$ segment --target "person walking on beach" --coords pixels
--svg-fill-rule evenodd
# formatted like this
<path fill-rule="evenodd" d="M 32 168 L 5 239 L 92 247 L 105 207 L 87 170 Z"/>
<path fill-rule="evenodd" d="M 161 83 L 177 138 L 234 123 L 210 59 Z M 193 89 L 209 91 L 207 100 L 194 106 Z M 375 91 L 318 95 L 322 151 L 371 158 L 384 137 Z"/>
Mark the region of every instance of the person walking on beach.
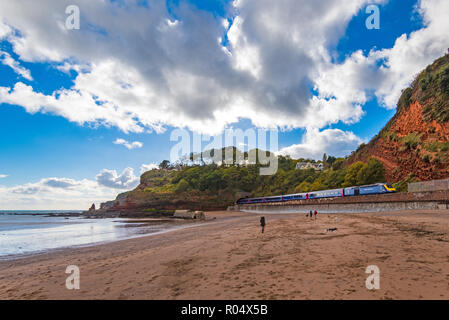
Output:
<path fill-rule="evenodd" d="M 310 210 L 309 215 L 311 219 L 312 217 L 312 210 Z"/>
<path fill-rule="evenodd" d="M 317 219 L 317 215 L 318 213 L 315 209 L 314 213 L 314 217 L 316 221 Z"/>
<path fill-rule="evenodd" d="M 261 232 L 264 233 L 264 229 L 266 224 L 265 219 L 265 217 L 262 217 L 260 218 Z"/>

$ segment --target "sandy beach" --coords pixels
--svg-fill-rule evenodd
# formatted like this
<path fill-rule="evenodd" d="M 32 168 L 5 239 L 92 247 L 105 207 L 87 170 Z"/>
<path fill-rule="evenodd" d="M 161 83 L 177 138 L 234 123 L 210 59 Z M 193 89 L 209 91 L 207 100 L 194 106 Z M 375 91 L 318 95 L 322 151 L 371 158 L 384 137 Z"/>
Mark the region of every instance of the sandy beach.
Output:
<path fill-rule="evenodd" d="M 0 262 L 0 299 L 449 299 L 449 211 L 417 211 L 364 214 L 319 215 L 317 222 L 299 214 L 265 215 L 267 221 L 266 234 L 260 234 L 259 215 L 235 212 L 214 212 L 206 214 L 217 219 L 191 228 L 83 248 L 65 249 L 18 259 Z M 368 275 L 364 271 L 368 265 L 377 265 L 380 270 L 380 290 L 366 290 L 365 282 Z M 80 269 L 80 290 L 68 290 L 65 286 L 67 276 L 65 272 L 67 265 L 77 265 Z M 336 232 L 324 232 L 328 228 L 339 228 Z"/>

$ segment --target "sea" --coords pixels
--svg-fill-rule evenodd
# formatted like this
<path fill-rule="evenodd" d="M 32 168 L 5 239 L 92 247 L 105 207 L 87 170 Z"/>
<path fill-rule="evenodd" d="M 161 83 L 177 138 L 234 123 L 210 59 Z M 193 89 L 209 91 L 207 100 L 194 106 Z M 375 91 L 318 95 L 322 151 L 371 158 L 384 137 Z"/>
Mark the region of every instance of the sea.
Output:
<path fill-rule="evenodd" d="M 23 211 L 18 210 L 14 211 L 0 211 L 0 261 L 49 251 L 55 249 L 86 246 L 149 235 L 186 227 L 186 223 L 171 221 L 167 219 L 146 219 L 142 220 L 136 219 L 113 218 L 97 219 L 88 219 L 81 217 L 48 216 L 50 214 L 81 213 L 81 211 L 71 211 L 57 210 L 45 211 L 41 210 Z"/>

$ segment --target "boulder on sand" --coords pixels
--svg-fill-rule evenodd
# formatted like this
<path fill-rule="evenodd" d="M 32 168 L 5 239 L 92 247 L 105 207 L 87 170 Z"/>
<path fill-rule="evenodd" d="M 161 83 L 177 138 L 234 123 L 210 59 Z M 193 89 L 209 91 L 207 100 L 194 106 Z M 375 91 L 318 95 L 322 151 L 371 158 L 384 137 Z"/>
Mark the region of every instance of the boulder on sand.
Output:
<path fill-rule="evenodd" d="M 203 211 L 195 211 L 194 215 L 194 219 L 203 220 L 207 219 L 206 218 L 206 217 Z"/>
<path fill-rule="evenodd" d="M 205 220 L 206 217 L 205 216 L 204 212 L 200 211 L 196 211 L 194 212 L 190 210 L 176 210 L 174 216 L 174 218 L 189 219 Z"/>

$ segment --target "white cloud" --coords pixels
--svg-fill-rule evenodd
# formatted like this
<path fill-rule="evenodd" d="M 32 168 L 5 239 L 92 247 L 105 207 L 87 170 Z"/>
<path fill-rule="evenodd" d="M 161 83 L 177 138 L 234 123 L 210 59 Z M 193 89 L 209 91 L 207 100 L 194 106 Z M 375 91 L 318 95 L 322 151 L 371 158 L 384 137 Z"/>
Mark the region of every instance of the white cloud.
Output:
<path fill-rule="evenodd" d="M 31 113 L 42 112 L 47 112 L 62 116 L 70 120 L 79 124 L 90 123 L 95 123 L 107 125 L 115 125 L 125 132 L 131 131 L 140 132 L 143 130 L 132 117 L 122 110 L 120 113 L 112 104 L 106 102 L 104 103 L 86 92 L 71 90 L 58 90 L 51 95 L 46 95 L 34 92 L 32 87 L 18 81 L 12 89 L 5 87 L 0 87 L 0 103 L 5 103 L 23 106 L 27 112 Z"/>
<path fill-rule="evenodd" d="M 129 150 L 138 148 L 142 148 L 143 147 L 143 143 L 138 141 L 130 142 L 127 141 L 123 139 L 119 139 L 118 137 L 113 143 L 118 145 L 122 145 L 129 149 Z"/>
<path fill-rule="evenodd" d="M 3 178 L 5 178 L 9 176 L 5 174 L 4 174 L 0 174 L 0 179 Z"/>
<path fill-rule="evenodd" d="M 75 188 L 86 184 L 89 180 L 77 181 L 72 179 L 64 178 L 46 178 L 41 180 L 37 183 L 30 183 L 18 186 L 13 187 L 8 190 L 12 193 L 26 195 L 30 195 L 39 193 L 49 191 L 56 189 L 67 190 L 75 189 Z"/>
<path fill-rule="evenodd" d="M 56 70 L 57 69 L 65 73 L 70 74 L 70 71 L 73 70 L 79 73 L 83 73 L 90 72 L 90 68 L 88 65 L 84 65 L 84 66 L 73 63 L 66 61 L 65 61 L 61 64 L 56 66 Z"/>
<path fill-rule="evenodd" d="M 449 2 L 445 0 L 423 0 L 418 2 L 417 10 L 426 23 L 424 28 L 398 38 L 391 49 L 375 49 L 365 55 L 360 51 L 355 52 L 340 64 L 333 63 L 333 49 L 344 34 L 349 21 L 368 4 L 387 2 L 383 0 L 347 0 L 343 6 L 340 0 L 307 1 L 285 0 L 234 1 L 228 14 L 232 23 L 217 19 L 213 15 L 184 3 L 176 8 L 177 21 L 173 19 L 162 0 L 151 1 L 149 9 L 135 6 L 133 2 L 127 2 L 128 9 L 117 3 L 82 0 L 78 1 L 82 14 L 83 22 L 81 29 L 73 32 L 64 29 L 66 1 L 41 0 L 38 8 L 29 0 L 20 1 L 8 0 L 0 2 L 0 36 L 5 35 L 22 62 L 50 62 L 65 73 L 72 69 L 79 72 L 72 88 L 59 90 L 50 95 L 40 93 L 32 87 L 19 82 L 13 87 L 0 87 L 0 102 L 23 106 L 30 113 L 47 112 L 62 116 L 76 123 L 115 126 L 125 132 L 163 131 L 167 126 L 186 127 L 199 132 L 217 134 L 225 127 L 246 117 L 259 127 L 308 128 L 307 135 L 297 149 L 314 157 L 321 151 L 315 151 L 312 139 L 321 139 L 326 136 L 337 139 L 345 134 L 317 129 L 341 121 L 349 124 L 357 122 L 364 114 L 362 107 L 373 95 L 388 108 L 394 108 L 402 89 L 410 83 L 414 75 L 446 51 L 449 41 Z M 220 41 L 226 34 L 229 40 L 225 48 Z M 310 86 L 318 95 L 310 97 Z M 360 138 L 349 137 L 355 144 Z M 12 27 L 20 32 L 11 34 Z"/>
<path fill-rule="evenodd" d="M 141 175 L 142 174 L 146 172 L 154 169 L 158 169 L 160 167 L 157 164 L 153 163 L 149 164 L 142 164 L 140 168 Z"/>
<path fill-rule="evenodd" d="M 310 98 L 310 86 L 331 60 L 328 51 L 344 33 L 349 20 L 370 0 L 348 0 L 343 7 L 340 0 L 307 1 L 285 0 L 235 1 L 227 16 L 237 15 L 231 25 L 206 12 L 184 3 L 175 9 L 178 20 L 174 21 L 162 0 L 151 1 L 149 9 L 135 6 L 134 2 L 127 2 L 127 9 L 115 2 L 78 1 L 83 21 L 81 29 L 73 32 L 64 29 L 66 1 L 42 0 L 38 9 L 29 0 L 20 2 L 9 0 L 0 2 L 0 18 L 21 32 L 8 37 L 21 60 L 31 62 L 48 61 L 66 73 L 69 69 L 81 70 L 72 88 L 44 96 L 32 88 L 19 83 L 13 88 L 0 88 L 0 102 L 22 105 L 29 112 L 50 112 L 81 124 L 88 122 L 118 127 L 125 132 L 143 132 L 146 128 L 160 133 L 166 126 L 186 127 L 199 132 L 217 134 L 225 127 L 244 118 L 250 119 L 256 126 L 291 128 L 311 126 L 320 127 L 340 121 L 350 123 L 358 120 L 363 113 L 360 106 L 361 99 L 354 101 L 344 96 L 331 101 L 323 97 Z M 226 33 L 229 40 L 225 48 L 219 41 Z M 89 66 L 89 71 L 82 71 L 80 65 Z"/>
<path fill-rule="evenodd" d="M 80 185 L 80 182 L 76 181 L 72 179 L 62 178 L 47 178 L 47 179 L 40 180 L 42 184 L 53 188 L 70 189 L 76 187 Z"/>
<path fill-rule="evenodd" d="M 352 124 L 358 121 L 364 113 L 362 107 L 373 94 L 384 107 L 394 109 L 403 89 L 409 86 L 416 74 L 446 52 L 449 41 L 449 19 L 449 2 L 440 0 L 422 0 L 416 5 L 427 26 L 408 35 L 403 35 L 398 38 L 392 49 L 371 50 L 367 56 L 360 51 L 356 51 L 341 64 L 321 63 L 319 72 L 315 79 L 315 90 L 319 93 L 318 97 L 313 97 L 311 105 L 314 117 L 324 119 L 328 122 L 337 122 L 341 118 Z M 294 145 L 284 150 L 298 156 L 306 156 L 318 159 L 325 151 L 329 154 L 344 155 L 355 149 L 362 140 L 352 134 L 348 136 L 341 132 L 326 136 L 327 143 L 323 143 L 323 135 L 327 130 L 317 134 L 318 130 L 314 129 L 307 132 L 302 144 Z M 317 124 L 317 120 L 311 120 L 312 127 L 322 127 L 323 123 Z M 346 144 L 338 139 L 343 136 L 348 140 Z M 341 146 L 346 152 L 337 152 Z"/>
<path fill-rule="evenodd" d="M 31 210 L 63 209 L 74 210 L 86 210 L 94 203 L 98 204 L 116 197 L 116 190 L 101 186 L 95 181 L 86 179 L 80 180 L 76 180 L 65 178 L 46 178 L 34 183 L 29 183 L 12 187 L 6 187 L 0 186 L 0 209 L 7 210 L 18 210 L 22 209 Z"/>
<path fill-rule="evenodd" d="M 5 24 L 0 20 L 0 40 L 6 37 L 11 31 L 10 27 L 9 26 Z"/>
<path fill-rule="evenodd" d="M 396 103 L 400 96 L 401 90 L 408 86 L 416 75 L 419 72 L 436 59 L 446 53 L 449 46 L 449 8 L 449 2 L 444 0 L 421 0 L 418 9 L 423 18 L 426 23 L 426 27 L 410 34 L 409 36 L 403 35 L 397 39 L 393 48 L 372 52 L 368 59 L 372 66 L 375 62 L 381 59 L 385 60 L 385 67 L 378 70 L 384 79 L 376 90 L 376 95 L 380 101 L 384 103 L 386 107 L 394 108 Z"/>
<path fill-rule="evenodd" d="M 0 51 L 0 62 L 5 65 L 9 66 L 11 68 L 18 74 L 24 78 L 28 80 L 32 81 L 33 79 L 29 70 L 21 66 L 20 66 L 19 62 L 13 59 L 10 54 L 1 50 Z"/>
<path fill-rule="evenodd" d="M 10 187 L 5 187 L 0 185 L 0 209 L 5 210 L 18 210 L 22 209 L 27 210 L 45 210 L 49 209 L 86 210 L 94 203 L 98 206 L 102 202 L 108 201 L 116 198 L 118 189 L 130 190 L 136 187 L 139 182 L 139 178 L 135 176 L 132 168 L 126 168 L 119 176 L 115 170 L 110 170 L 104 169 L 96 176 L 96 180 L 91 180 L 87 179 L 77 180 L 66 178 L 50 177 L 52 178 L 44 178 L 37 182 L 32 182 Z M 0 178 L 5 177 L 7 175 L 0 175 Z"/>
<path fill-rule="evenodd" d="M 449 45 L 449 18 L 449 2 L 444 0 L 421 0 L 416 7 L 426 24 L 424 28 L 413 32 L 408 36 L 404 34 L 396 39 L 394 46 L 390 49 L 372 50 L 365 56 L 361 51 L 357 51 L 347 58 L 341 65 L 329 65 L 321 70 L 320 74 L 315 83 L 317 89 L 322 97 L 333 97 L 346 103 L 363 104 L 367 101 L 367 93 L 372 92 L 385 107 L 391 109 L 395 108 L 402 90 L 409 86 L 416 74 L 445 53 Z"/>
<path fill-rule="evenodd" d="M 329 129 L 321 131 L 317 129 L 308 129 L 303 137 L 302 143 L 294 145 L 284 148 L 279 151 L 279 154 L 284 155 L 289 155 L 293 158 L 308 158 L 317 160 L 322 159 L 323 154 L 326 153 L 333 156 L 345 156 L 349 154 L 359 146 L 364 141 L 351 132 L 347 132 L 337 129 Z"/>
<path fill-rule="evenodd" d="M 96 180 L 100 186 L 104 186 L 109 188 L 120 189 L 132 189 L 136 187 L 139 182 L 139 178 L 134 175 L 134 170 L 128 166 L 119 176 L 116 170 L 112 170 L 104 169 L 96 176 Z"/>

